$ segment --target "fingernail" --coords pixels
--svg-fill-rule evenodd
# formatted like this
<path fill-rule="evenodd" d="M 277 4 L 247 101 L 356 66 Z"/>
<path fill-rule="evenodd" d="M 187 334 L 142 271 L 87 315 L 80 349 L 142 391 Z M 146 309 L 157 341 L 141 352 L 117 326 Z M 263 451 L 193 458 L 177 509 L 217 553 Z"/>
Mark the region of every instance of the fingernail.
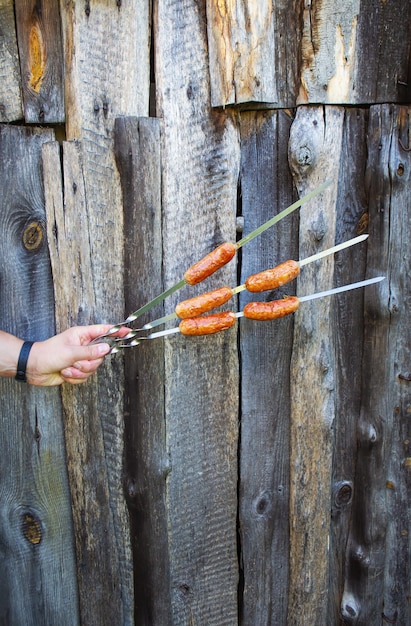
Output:
<path fill-rule="evenodd" d="M 98 348 L 97 350 L 99 355 L 102 356 L 103 356 L 109 353 L 111 348 L 110 349 L 110 345 L 106 343 L 100 343 L 102 344 L 97 344 Z"/>

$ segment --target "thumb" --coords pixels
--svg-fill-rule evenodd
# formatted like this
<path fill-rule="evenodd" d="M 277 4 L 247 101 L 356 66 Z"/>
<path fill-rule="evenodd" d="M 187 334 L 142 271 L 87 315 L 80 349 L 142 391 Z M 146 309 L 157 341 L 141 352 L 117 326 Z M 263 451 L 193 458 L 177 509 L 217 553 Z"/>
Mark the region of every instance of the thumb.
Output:
<path fill-rule="evenodd" d="M 106 343 L 100 343 L 98 344 L 82 346 L 70 346 L 71 358 L 71 364 L 76 361 L 85 360 L 94 360 L 99 359 L 103 357 L 109 353 L 111 349 L 110 345 Z"/>

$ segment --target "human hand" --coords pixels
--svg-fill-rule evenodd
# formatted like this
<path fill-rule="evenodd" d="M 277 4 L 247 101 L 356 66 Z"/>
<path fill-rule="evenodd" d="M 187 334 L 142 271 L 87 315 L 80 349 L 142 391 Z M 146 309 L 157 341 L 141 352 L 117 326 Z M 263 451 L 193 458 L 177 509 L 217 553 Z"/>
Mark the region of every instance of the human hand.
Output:
<path fill-rule="evenodd" d="M 44 341 L 34 343 L 31 349 L 27 363 L 26 376 L 28 383 L 39 386 L 54 386 L 67 382 L 73 384 L 83 383 L 94 373 L 103 362 L 105 357 L 110 351 L 110 346 L 106 343 L 101 343 L 89 345 L 92 340 L 108 332 L 112 325 L 101 325 L 81 326 L 73 327 Z M 129 328 L 123 327 L 112 336 L 124 336 L 129 332 Z"/>

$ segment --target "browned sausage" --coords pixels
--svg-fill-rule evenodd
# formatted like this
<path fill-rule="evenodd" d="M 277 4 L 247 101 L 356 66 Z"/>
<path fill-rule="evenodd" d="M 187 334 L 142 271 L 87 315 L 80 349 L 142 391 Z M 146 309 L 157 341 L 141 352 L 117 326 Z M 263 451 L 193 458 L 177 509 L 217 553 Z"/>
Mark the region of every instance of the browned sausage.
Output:
<path fill-rule="evenodd" d="M 300 269 L 299 263 L 293 260 L 288 260 L 275 267 L 250 276 L 246 280 L 245 284 L 248 291 L 253 292 L 261 292 L 277 288 L 289 282 L 298 276 Z"/>
<path fill-rule="evenodd" d="M 229 242 L 225 242 L 216 248 L 187 270 L 183 276 L 187 284 L 194 285 L 199 283 L 219 269 L 231 260 L 235 256 L 237 248 L 235 245 Z"/>
<path fill-rule="evenodd" d="M 269 302 L 253 302 L 246 304 L 243 310 L 244 317 L 255 320 L 259 320 L 263 321 L 281 318 L 296 311 L 299 306 L 299 299 L 294 296 L 290 296 L 283 299 Z"/>
<path fill-rule="evenodd" d="M 233 292 L 231 288 L 227 287 L 222 287 L 220 288 L 183 301 L 176 305 L 175 311 L 178 317 L 182 319 L 191 318 L 210 311 L 219 306 L 227 302 L 232 296 Z"/>
<path fill-rule="evenodd" d="M 233 312 L 227 311 L 225 312 L 212 314 L 208 316 L 202 316 L 183 320 L 179 325 L 180 332 L 184 335 L 191 336 L 197 336 L 213 334 L 229 328 L 235 324 L 236 316 Z"/>

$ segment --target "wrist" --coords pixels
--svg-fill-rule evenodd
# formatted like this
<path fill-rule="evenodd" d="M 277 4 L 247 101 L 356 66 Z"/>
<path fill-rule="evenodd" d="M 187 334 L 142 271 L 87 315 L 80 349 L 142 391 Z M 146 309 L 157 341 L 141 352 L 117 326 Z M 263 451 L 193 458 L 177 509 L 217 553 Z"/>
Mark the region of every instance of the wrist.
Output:
<path fill-rule="evenodd" d="M 0 376 L 13 378 L 16 376 L 18 360 L 19 358 L 20 352 L 24 342 L 20 339 L 10 334 L 0 330 L 0 342 L 1 346 L 0 357 Z"/>

